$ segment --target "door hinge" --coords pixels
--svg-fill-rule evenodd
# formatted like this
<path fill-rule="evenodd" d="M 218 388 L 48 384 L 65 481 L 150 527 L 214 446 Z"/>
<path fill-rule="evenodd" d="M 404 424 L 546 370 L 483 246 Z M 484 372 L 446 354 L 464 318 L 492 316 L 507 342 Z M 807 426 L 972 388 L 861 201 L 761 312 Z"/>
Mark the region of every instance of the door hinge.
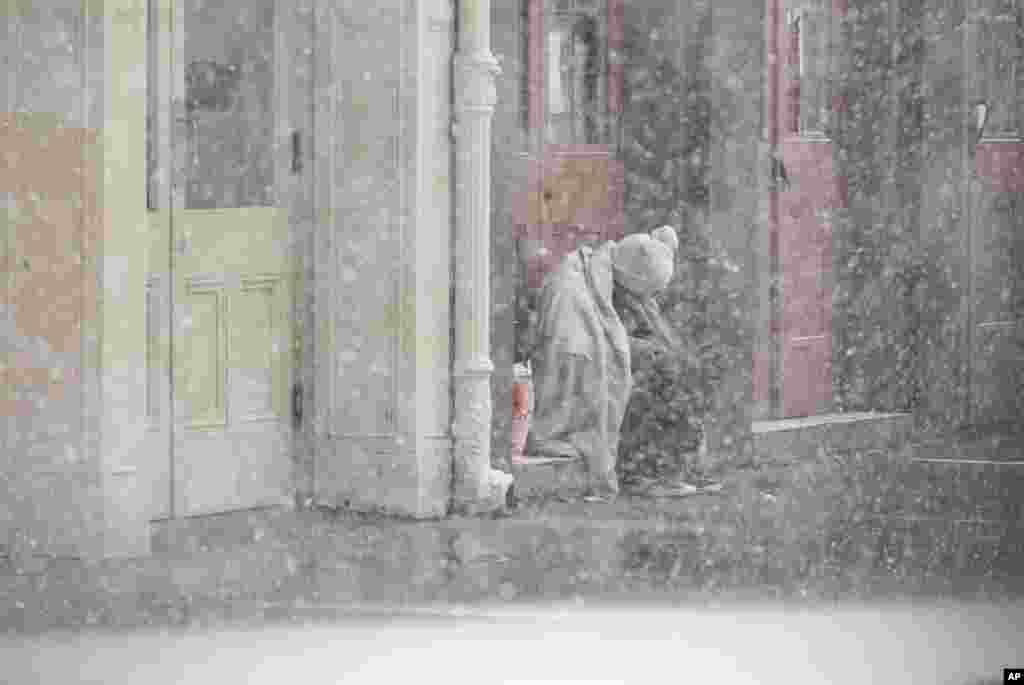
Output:
<path fill-rule="evenodd" d="M 297 428 L 301 427 L 303 416 L 303 402 L 304 396 L 302 383 L 298 382 L 294 384 L 292 391 L 292 415 L 294 426 Z"/>
<path fill-rule="evenodd" d="M 291 135 L 292 161 L 291 170 L 293 174 L 302 174 L 303 168 L 302 134 L 300 130 L 293 130 Z"/>

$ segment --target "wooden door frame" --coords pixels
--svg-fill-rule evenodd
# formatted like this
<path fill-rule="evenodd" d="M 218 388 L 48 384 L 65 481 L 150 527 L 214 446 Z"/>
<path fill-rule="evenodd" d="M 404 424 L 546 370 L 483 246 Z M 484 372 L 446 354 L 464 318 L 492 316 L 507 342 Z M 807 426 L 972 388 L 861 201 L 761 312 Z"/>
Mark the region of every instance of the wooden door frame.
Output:
<path fill-rule="evenodd" d="M 146 7 L 142 0 L 85 0 L 86 15 L 90 20 L 102 18 L 102 66 L 103 101 L 99 108 L 103 131 L 98 144 L 86 150 L 90 168 L 103 174 L 96 206 L 92 208 L 103 228 L 99 249 L 101 296 L 99 308 L 98 344 L 86 353 L 100 370 L 100 392 L 96 400 L 102 407 L 97 438 L 103 496 L 102 557 L 140 556 L 149 552 L 149 525 L 154 458 L 149 439 L 146 407 L 147 377 L 146 301 L 145 284 L 147 277 L 150 241 L 146 203 L 145 125 L 146 97 L 144 73 L 138 67 L 145 64 L 146 36 Z"/>

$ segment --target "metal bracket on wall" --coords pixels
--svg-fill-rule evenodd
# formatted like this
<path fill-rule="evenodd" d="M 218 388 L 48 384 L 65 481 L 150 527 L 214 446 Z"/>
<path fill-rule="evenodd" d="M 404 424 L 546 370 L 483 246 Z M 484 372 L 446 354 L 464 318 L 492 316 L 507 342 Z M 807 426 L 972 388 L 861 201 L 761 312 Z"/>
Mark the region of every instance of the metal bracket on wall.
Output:
<path fill-rule="evenodd" d="M 291 135 L 292 160 L 291 169 L 292 173 L 297 175 L 301 173 L 303 169 L 302 135 L 300 130 L 294 130 Z"/>
<path fill-rule="evenodd" d="M 294 384 L 292 391 L 292 415 L 294 426 L 297 428 L 301 427 L 303 416 L 303 387 L 301 381 Z"/>

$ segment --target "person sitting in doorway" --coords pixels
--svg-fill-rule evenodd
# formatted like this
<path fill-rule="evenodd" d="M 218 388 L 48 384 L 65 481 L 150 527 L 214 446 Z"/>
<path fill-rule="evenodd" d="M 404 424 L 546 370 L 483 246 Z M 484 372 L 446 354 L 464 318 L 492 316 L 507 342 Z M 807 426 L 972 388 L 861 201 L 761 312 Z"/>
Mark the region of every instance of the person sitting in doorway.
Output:
<path fill-rule="evenodd" d="M 678 237 L 672 227 L 663 227 L 650 234 L 633 234 L 618 242 L 610 241 L 595 247 L 583 246 L 566 256 L 544 282 L 539 296 L 537 326 L 531 353 L 535 406 L 526 443 L 527 456 L 585 460 L 588 476 L 588 499 L 612 499 L 620 492 L 616 468 L 620 431 L 632 389 L 631 352 L 648 344 L 631 338 L 613 303 L 618 288 L 642 311 L 651 312 L 652 296 L 665 288 L 673 276 Z M 668 345 L 674 344 L 674 337 L 659 316 L 651 320 Z"/>

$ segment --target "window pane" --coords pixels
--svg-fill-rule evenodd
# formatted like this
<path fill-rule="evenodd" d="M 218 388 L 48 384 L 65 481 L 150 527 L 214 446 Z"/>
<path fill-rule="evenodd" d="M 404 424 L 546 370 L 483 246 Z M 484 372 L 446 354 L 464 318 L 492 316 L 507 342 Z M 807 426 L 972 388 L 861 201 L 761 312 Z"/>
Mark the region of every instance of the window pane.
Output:
<path fill-rule="evenodd" d="M 828 44 L 829 28 L 829 16 L 819 2 L 806 7 L 801 14 L 799 26 L 800 56 L 800 133 L 805 134 L 823 134 L 827 124 L 827 86 L 829 58 Z"/>
<path fill-rule="evenodd" d="M 219 208 L 272 205 L 274 201 L 274 103 L 275 97 L 274 0 L 255 0 L 243 4 L 188 0 L 185 33 L 185 80 L 188 154 L 184 169 L 187 185 L 186 204 L 188 208 Z"/>
<path fill-rule="evenodd" d="M 544 19 L 545 39 L 543 55 L 546 84 L 545 105 L 547 123 L 546 142 L 561 144 L 591 144 L 603 142 L 606 98 L 607 61 L 603 43 L 605 17 L 603 12 L 586 10 L 582 12 L 578 6 L 564 12 L 548 12 Z"/>

